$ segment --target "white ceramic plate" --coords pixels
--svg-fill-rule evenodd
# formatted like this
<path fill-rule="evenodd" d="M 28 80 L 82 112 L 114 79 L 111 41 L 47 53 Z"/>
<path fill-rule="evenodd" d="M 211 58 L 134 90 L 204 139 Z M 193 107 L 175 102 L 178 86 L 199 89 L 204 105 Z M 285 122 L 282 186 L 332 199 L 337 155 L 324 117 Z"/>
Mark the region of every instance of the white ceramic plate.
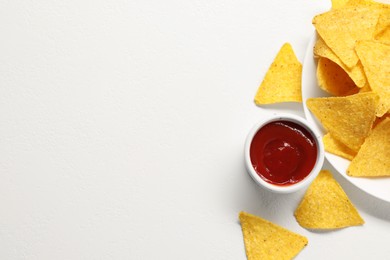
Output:
<path fill-rule="evenodd" d="M 329 96 L 318 87 L 316 77 L 316 62 L 313 55 L 313 49 L 317 36 L 314 35 L 308 45 L 303 65 L 302 78 L 302 92 L 304 112 L 307 120 L 315 126 L 320 133 L 324 136 L 325 131 L 308 109 L 306 105 L 306 100 L 311 97 L 316 97 Z M 390 202 L 390 178 L 362 178 L 350 177 L 345 174 L 350 161 L 335 155 L 326 152 L 325 156 L 329 163 L 344 177 L 351 183 L 367 193 L 382 200 Z"/>

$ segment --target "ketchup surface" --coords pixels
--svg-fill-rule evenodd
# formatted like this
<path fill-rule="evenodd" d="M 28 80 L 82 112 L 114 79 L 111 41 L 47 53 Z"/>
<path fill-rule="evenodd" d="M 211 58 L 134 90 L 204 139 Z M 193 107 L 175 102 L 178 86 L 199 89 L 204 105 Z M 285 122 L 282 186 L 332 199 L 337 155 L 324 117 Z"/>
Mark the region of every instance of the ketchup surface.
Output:
<path fill-rule="evenodd" d="M 315 164 L 317 156 L 317 145 L 312 134 L 299 124 L 293 122 L 280 120 L 269 123 L 262 127 L 255 135 L 252 141 L 250 149 L 250 156 L 253 167 L 259 176 L 266 181 L 273 184 L 283 186 L 294 184 L 304 179 L 311 171 Z"/>

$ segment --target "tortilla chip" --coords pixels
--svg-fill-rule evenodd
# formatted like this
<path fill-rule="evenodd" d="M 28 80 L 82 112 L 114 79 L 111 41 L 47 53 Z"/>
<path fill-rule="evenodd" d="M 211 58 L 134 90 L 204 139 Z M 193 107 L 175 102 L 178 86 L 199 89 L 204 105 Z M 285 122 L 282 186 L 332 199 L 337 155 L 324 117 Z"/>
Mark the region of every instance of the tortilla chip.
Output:
<path fill-rule="evenodd" d="M 373 92 L 377 93 L 379 95 L 380 99 L 377 115 L 379 117 L 390 111 L 390 46 L 388 45 L 372 41 L 362 41 L 357 43 L 356 50 L 363 65 L 368 81 Z"/>
<path fill-rule="evenodd" d="M 357 64 L 359 59 L 355 51 L 355 45 L 357 41 L 372 39 L 381 10 L 381 9 L 371 6 L 349 6 L 341 8 L 333 9 L 332 10 L 314 17 L 313 23 L 318 33 L 325 42 L 349 69 Z"/>
<path fill-rule="evenodd" d="M 240 212 L 239 217 L 241 224 L 244 240 L 247 258 L 248 260 L 269 259 L 291 259 L 297 255 L 308 243 L 307 238 L 298 234 L 292 232 L 282 227 L 254 215 L 244 212 Z"/>
<path fill-rule="evenodd" d="M 335 8 L 340 8 L 346 5 L 349 0 L 331 0 L 332 4 L 332 8 L 334 9 Z"/>
<path fill-rule="evenodd" d="M 330 60 L 326 58 L 319 58 L 317 68 L 317 77 L 318 85 L 325 91 L 333 95 L 338 96 L 344 96 L 354 94 L 359 91 L 355 84 L 345 71 L 338 65 Z"/>
<path fill-rule="evenodd" d="M 281 102 L 302 102 L 301 89 L 301 83 L 302 65 L 298 60 L 290 44 L 286 42 L 282 47 L 267 72 L 258 90 L 254 100 L 257 105 L 265 104 L 269 104 Z"/>
<path fill-rule="evenodd" d="M 381 122 L 374 128 L 372 132 L 366 139 L 355 158 L 351 162 L 347 170 L 348 176 L 364 177 L 390 176 L 390 118 L 386 118 Z"/>
<path fill-rule="evenodd" d="M 326 170 L 322 170 L 307 190 L 302 200 L 296 210 L 294 214 L 298 222 L 302 227 L 310 229 L 334 229 L 360 225 L 364 224 L 364 221 L 341 187 L 333 177 L 331 173 Z"/>
<path fill-rule="evenodd" d="M 370 6 L 382 8 L 389 8 L 390 6 L 384 3 L 382 3 L 372 0 L 351 0 L 346 3 L 346 6 L 360 6 L 358 5 Z"/>
<path fill-rule="evenodd" d="M 386 44 L 390 45 L 390 8 L 388 9 L 383 10 L 379 17 L 374 34 L 374 39 L 385 44 Z"/>
<path fill-rule="evenodd" d="M 307 101 L 307 106 L 310 110 L 321 123 L 324 128 L 336 139 L 341 142 L 353 151 L 357 152 L 363 143 L 365 138 L 369 135 L 371 128 L 376 117 L 375 114 L 378 103 L 378 97 L 375 93 L 369 92 L 364 93 L 360 93 L 344 97 L 331 97 L 309 98 Z"/>
<path fill-rule="evenodd" d="M 319 57 L 327 58 L 328 59 L 339 65 L 349 76 L 359 88 L 361 88 L 368 84 L 367 83 L 366 77 L 364 72 L 363 67 L 360 61 L 354 66 L 352 68 L 348 68 L 326 44 L 321 37 L 319 37 L 315 45 L 314 50 L 314 56 L 318 58 Z"/>
<path fill-rule="evenodd" d="M 352 160 L 355 156 L 356 154 L 357 153 L 350 149 L 342 143 L 335 139 L 328 133 L 323 137 L 323 139 L 324 147 L 327 152 L 337 155 L 344 158 L 348 160 Z"/>

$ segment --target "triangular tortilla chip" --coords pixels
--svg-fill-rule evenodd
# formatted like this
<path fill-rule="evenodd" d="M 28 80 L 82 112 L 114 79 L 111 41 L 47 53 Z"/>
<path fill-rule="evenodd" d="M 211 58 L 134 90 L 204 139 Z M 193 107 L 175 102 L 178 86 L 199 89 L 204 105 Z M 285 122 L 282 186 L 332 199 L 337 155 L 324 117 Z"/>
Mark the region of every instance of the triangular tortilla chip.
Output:
<path fill-rule="evenodd" d="M 260 259 L 264 260 L 271 259 L 291 259 L 297 255 L 308 243 L 307 238 L 298 234 L 292 232 L 282 227 L 256 216 L 245 212 L 240 212 L 239 217 L 243 233 L 247 259 L 250 260 L 256 260 Z"/>
<path fill-rule="evenodd" d="M 359 88 L 357 88 L 355 84 L 345 71 L 338 65 L 332 61 L 326 58 L 320 57 L 318 61 L 317 70 L 317 81 L 320 88 L 329 93 L 335 96 L 344 96 L 354 94 L 359 92 Z"/>
<path fill-rule="evenodd" d="M 377 107 L 379 98 L 375 93 L 369 92 L 365 92 L 344 97 L 310 98 L 307 101 L 307 105 L 310 110 L 321 123 L 324 128 L 336 139 L 354 151 L 357 152 L 370 132 L 374 121 L 376 117 L 375 114 Z"/>
<path fill-rule="evenodd" d="M 390 176 L 390 118 L 386 118 L 375 127 L 370 135 L 366 139 L 355 158 L 351 162 L 347 170 L 347 174 L 351 176 L 366 177 L 386 176 Z"/>
<path fill-rule="evenodd" d="M 328 133 L 324 135 L 323 140 L 325 151 L 339 156 L 349 160 L 352 160 L 356 154 L 356 152 L 355 152 L 334 138 Z"/>
<path fill-rule="evenodd" d="M 321 37 L 320 36 L 316 43 L 314 49 L 314 55 L 317 57 L 323 57 L 328 59 L 339 65 L 349 76 L 360 89 L 366 85 L 367 85 L 367 80 L 364 72 L 363 67 L 360 61 L 354 66 L 352 68 L 348 68 L 345 64 L 343 64 L 339 57 L 328 47 Z"/>
<path fill-rule="evenodd" d="M 381 11 L 378 7 L 370 6 L 349 6 L 341 8 L 333 9 L 332 10 L 314 17 L 313 23 L 318 33 L 325 42 L 349 69 L 356 65 L 359 59 L 355 51 L 355 45 L 358 40 L 367 40 L 372 39 L 375 29 L 377 21 Z"/>
<path fill-rule="evenodd" d="M 281 102 L 302 102 L 301 89 L 301 85 L 302 65 L 298 60 L 290 44 L 286 42 L 282 47 L 267 72 L 259 88 L 255 97 L 255 103 L 258 105 L 265 104 L 269 104 Z"/>
<path fill-rule="evenodd" d="M 363 65 L 368 81 L 373 92 L 377 93 L 380 98 L 379 106 L 377 112 L 377 116 L 380 117 L 389 111 L 390 111 L 390 45 L 388 45 L 372 41 L 362 41 L 357 44 L 356 50 Z"/>
<path fill-rule="evenodd" d="M 330 172 L 326 170 L 322 170 L 313 182 L 309 187 L 294 214 L 298 222 L 302 227 L 310 229 L 334 229 L 365 224 L 363 220 L 356 209 L 350 201 L 340 185 L 339 185 Z"/>

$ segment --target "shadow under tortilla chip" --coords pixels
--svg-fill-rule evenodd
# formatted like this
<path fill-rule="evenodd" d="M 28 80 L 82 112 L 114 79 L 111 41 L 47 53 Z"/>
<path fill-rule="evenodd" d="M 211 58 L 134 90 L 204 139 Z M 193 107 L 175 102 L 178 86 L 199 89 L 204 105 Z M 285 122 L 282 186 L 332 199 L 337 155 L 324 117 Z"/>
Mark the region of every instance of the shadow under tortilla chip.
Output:
<path fill-rule="evenodd" d="M 302 102 L 301 87 L 302 65 L 298 60 L 290 44 L 286 42 L 282 47 L 267 72 L 260 86 L 259 87 L 254 100 L 257 105 L 266 104 L 270 104 L 282 102 Z"/>
<path fill-rule="evenodd" d="M 383 44 L 378 42 L 370 41 L 362 41 L 357 43 L 356 50 L 360 59 L 362 63 L 370 86 L 373 92 L 375 92 L 380 98 L 377 112 L 377 116 L 380 117 L 389 111 L 390 111 L 390 45 Z"/>
<path fill-rule="evenodd" d="M 368 82 L 366 85 L 361 88 L 360 87 L 359 93 L 372 92 L 372 90 L 369 85 Z"/>
<path fill-rule="evenodd" d="M 359 59 L 355 51 L 355 46 L 357 41 L 371 39 L 375 30 L 378 19 L 381 12 L 380 8 L 372 6 L 366 6 L 361 5 L 357 6 L 348 6 L 341 8 L 337 8 L 322 14 L 318 15 L 313 18 L 313 23 L 318 33 L 325 42 L 328 47 L 335 53 L 348 68 L 351 68 L 358 63 Z"/>
<path fill-rule="evenodd" d="M 378 104 L 378 97 L 375 93 L 369 92 L 365 92 L 343 97 L 329 97 L 309 98 L 307 101 L 307 107 L 321 123 L 324 128 L 336 139 L 341 142 L 353 151 L 357 152 L 370 132 L 374 121 L 376 118 L 375 114 Z"/>
<path fill-rule="evenodd" d="M 357 87 L 361 88 L 367 85 L 367 80 L 364 72 L 363 67 L 360 61 L 354 66 L 352 68 L 348 68 L 345 64 L 344 65 L 338 56 L 328 47 L 321 37 L 317 36 L 319 37 L 315 45 L 314 50 L 314 54 L 316 58 L 321 57 L 326 58 L 332 61 L 341 67 L 349 76 L 354 82 L 355 83 Z"/>
<path fill-rule="evenodd" d="M 335 96 L 343 96 L 359 93 L 359 89 L 348 75 L 341 67 L 329 59 L 320 57 L 318 61 L 317 68 L 317 81 L 320 88 L 329 93 Z"/>
<path fill-rule="evenodd" d="M 364 224 L 364 221 L 341 187 L 333 177 L 331 173 L 326 170 L 322 170 L 309 187 L 294 214 L 298 222 L 302 227 L 310 229 L 334 229 L 360 225 Z"/>
<path fill-rule="evenodd" d="M 348 160 L 352 160 L 355 157 L 356 153 L 342 143 L 335 139 L 328 133 L 323 137 L 323 139 L 324 147 L 327 152 L 337 155 L 344 158 Z"/>
<path fill-rule="evenodd" d="M 386 118 L 377 125 L 372 132 L 366 139 L 355 158 L 351 162 L 347 170 L 347 174 L 350 176 L 361 177 L 367 177 L 390 176 L 390 118 Z"/>
<path fill-rule="evenodd" d="M 245 212 L 240 212 L 239 217 L 243 233 L 246 253 L 248 260 L 254 260 L 263 259 L 261 260 L 273 259 L 277 260 L 282 259 L 293 259 L 308 243 L 307 238 L 298 234 L 292 232 L 282 227 L 256 216 Z"/>

